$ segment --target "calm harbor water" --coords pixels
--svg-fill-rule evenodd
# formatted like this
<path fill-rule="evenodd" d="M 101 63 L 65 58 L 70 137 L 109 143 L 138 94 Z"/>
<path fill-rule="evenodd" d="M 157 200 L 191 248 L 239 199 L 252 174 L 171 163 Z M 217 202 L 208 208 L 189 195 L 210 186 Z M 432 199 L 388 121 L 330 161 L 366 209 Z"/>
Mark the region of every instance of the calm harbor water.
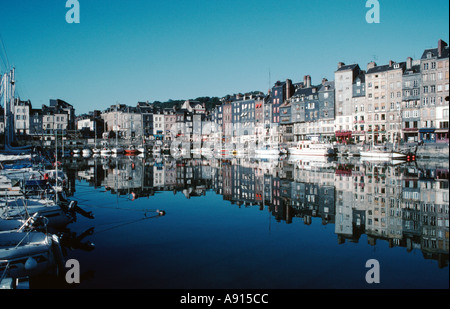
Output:
<path fill-rule="evenodd" d="M 408 162 L 396 165 L 379 162 L 364 162 L 357 158 L 318 162 L 285 158 L 281 160 L 247 159 L 216 160 L 126 157 L 91 158 L 67 158 L 64 163 L 73 195 L 69 197 L 96 215 L 93 220 L 81 217 L 64 232 L 72 238 L 64 243 L 66 259 L 78 259 L 81 270 L 81 283 L 71 286 L 45 278 L 34 281 L 34 287 L 157 289 L 292 289 L 373 288 L 430 289 L 449 287 L 449 212 L 448 161 Z M 366 283 L 366 261 L 376 259 L 380 265 L 380 284 Z"/>

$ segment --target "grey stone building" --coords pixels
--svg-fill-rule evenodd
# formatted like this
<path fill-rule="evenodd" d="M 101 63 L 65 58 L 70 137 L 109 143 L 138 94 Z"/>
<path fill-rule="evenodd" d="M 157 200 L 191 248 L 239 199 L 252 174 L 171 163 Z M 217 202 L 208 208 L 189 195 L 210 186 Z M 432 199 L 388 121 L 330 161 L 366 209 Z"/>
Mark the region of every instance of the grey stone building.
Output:
<path fill-rule="evenodd" d="M 346 142 L 352 138 L 353 118 L 353 106 L 352 102 L 353 94 L 353 85 L 356 79 L 360 74 L 361 70 L 358 64 L 345 65 L 345 64 L 339 61 L 337 71 L 335 71 L 335 112 L 336 110 L 335 119 L 335 128 L 336 136 L 339 141 Z"/>
<path fill-rule="evenodd" d="M 418 142 L 419 140 L 420 110 L 421 105 L 420 102 L 421 83 L 420 60 L 413 61 L 412 57 L 408 57 L 406 63 L 406 68 L 403 74 L 402 79 L 403 89 L 402 87 L 403 94 L 401 110 L 402 110 L 402 133 L 401 137 L 404 142 Z"/>
<path fill-rule="evenodd" d="M 446 42 L 439 40 L 437 48 L 427 49 L 423 52 L 421 59 L 422 86 L 420 95 L 421 97 L 421 122 L 419 127 L 420 139 L 424 142 L 437 142 L 448 143 L 448 115 L 449 77 L 449 49 Z"/>
<path fill-rule="evenodd" d="M 355 142 L 359 143 L 364 142 L 366 138 L 365 133 L 366 133 L 365 116 L 365 100 L 366 92 L 365 75 L 365 71 L 361 70 L 359 74 L 355 79 L 352 86 L 353 88 L 352 102 L 353 110 L 353 122 L 352 137 Z"/>

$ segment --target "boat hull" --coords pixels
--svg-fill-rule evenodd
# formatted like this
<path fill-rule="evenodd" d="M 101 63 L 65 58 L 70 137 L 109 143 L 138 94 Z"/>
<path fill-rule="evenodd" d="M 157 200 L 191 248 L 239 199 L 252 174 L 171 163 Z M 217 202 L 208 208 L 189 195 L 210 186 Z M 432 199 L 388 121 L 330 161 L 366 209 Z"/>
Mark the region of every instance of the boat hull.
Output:
<path fill-rule="evenodd" d="M 55 266 L 56 262 L 52 246 L 53 244 L 52 237 L 43 233 L 37 232 L 28 233 L 14 232 L 0 232 L 0 273 L 6 270 L 9 277 L 16 278 L 39 275 L 44 273 Z M 34 260 L 34 263 L 30 263 L 30 260 Z"/>
<path fill-rule="evenodd" d="M 330 156 L 335 155 L 334 147 L 330 144 L 310 142 L 308 141 L 301 141 L 295 146 L 297 147 L 289 147 L 288 149 L 288 153 L 289 155 L 298 156 Z"/>
<path fill-rule="evenodd" d="M 295 149 L 289 149 L 289 154 L 295 156 L 329 156 L 333 154 L 331 150 L 320 150 L 314 151 L 300 150 L 293 148 Z"/>
<path fill-rule="evenodd" d="M 401 153 L 397 153 L 393 152 L 394 153 L 388 152 L 372 152 L 369 151 L 365 152 L 361 152 L 360 155 L 362 157 L 368 158 L 387 159 L 385 160 L 392 159 L 399 159 L 404 158 L 407 156 L 406 155 Z"/>

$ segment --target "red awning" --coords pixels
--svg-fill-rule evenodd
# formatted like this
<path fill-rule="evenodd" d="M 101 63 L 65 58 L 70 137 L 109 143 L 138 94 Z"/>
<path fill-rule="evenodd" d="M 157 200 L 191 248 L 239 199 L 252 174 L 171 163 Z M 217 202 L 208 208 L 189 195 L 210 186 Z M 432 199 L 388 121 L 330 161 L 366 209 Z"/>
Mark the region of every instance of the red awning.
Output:
<path fill-rule="evenodd" d="M 350 137 L 352 136 L 352 132 L 350 131 L 346 132 L 335 132 L 336 137 Z"/>

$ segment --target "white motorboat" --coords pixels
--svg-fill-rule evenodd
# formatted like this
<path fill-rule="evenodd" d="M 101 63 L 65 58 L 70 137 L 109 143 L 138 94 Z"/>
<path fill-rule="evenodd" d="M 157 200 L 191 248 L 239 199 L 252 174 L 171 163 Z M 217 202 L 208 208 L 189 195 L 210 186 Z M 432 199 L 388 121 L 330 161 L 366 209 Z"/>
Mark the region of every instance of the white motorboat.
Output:
<path fill-rule="evenodd" d="M 407 155 L 403 153 L 391 150 L 388 150 L 387 147 L 383 146 L 379 146 L 372 144 L 369 149 L 364 150 L 360 151 L 360 156 L 363 158 L 373 158 L 381 160 L 403 159 L 406 159 Z"/>
<path fill-rule="evenodd" d="M 293 147 L 288 147 L 288 152 L 290 155 L 301 156 L 327 156 L 334 155 L 335 153 L 333 145 L 331 144 L 316 142 L 306 140 L 304 141 L 300 141 Z"/>

